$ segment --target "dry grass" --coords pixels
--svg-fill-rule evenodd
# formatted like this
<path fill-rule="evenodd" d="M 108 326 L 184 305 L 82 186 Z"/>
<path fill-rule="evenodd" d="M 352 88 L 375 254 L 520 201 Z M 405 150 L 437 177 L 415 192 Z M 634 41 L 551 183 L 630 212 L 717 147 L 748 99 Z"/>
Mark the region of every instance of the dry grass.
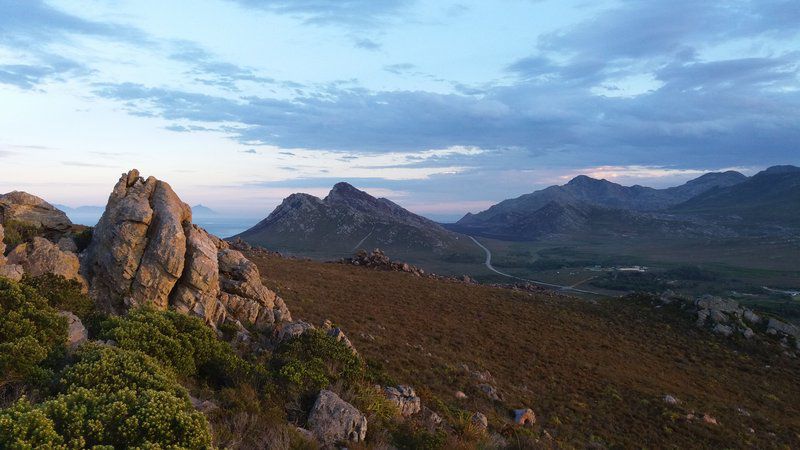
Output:
<path fill-rule="evenodd" d="M 661 311 L 634 301 L 607 300 L 594 304 L 578 299 L 542 297 L 500 289 L 421 279 L 402 273 L 380 272 L 349 266 L 249 255 L 260 267 L 265 283 L 285 298 L 295 317 L 319 323 L 328 317 L 342 327 L 362 354 L 381 363 L 393 378 L 413 385 L 423 398 L 423 403 L 441 412 L 466 410 L 486 413 L 494 430 L 509 430 L 510 409 L 529 405 L 539 416 L 536 432 L 548 431 L 558 443 L 576 447 L 596 442 L 610 446 L 663 448 L 726 447 L 800 447 L 800 365 L 797 360 L 724 341 L 694 327 L 688 317 Z M 464 363 L 472 369 L 489 370 L 504 402 L 491 402 L 477 390 L 475 381 L 459 368 Z M 717 426 L 684 419 L 689 411 L 710 414 L 721 423 Z M 669 406 L 661 400 L 666 393 L 681 399 L 679 406 Z M 454 391 L 464 390 L 470 398 L 456 401 Z"/>

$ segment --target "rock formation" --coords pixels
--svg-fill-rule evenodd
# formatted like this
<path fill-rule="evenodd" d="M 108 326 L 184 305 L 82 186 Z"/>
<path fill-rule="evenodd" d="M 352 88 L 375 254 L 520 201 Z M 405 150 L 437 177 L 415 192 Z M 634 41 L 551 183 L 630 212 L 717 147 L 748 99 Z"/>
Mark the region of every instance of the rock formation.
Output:
<path fill-rule="evenodd" d="M 308 421 L 309 429 L 325 448 L 331 448 L 337 443 L 346 441 L 359 442 L 365 440 L 367 429 L 367 419 L 358 409 L 343 400 L 333 392 L 328 390 L 322 390 L 319 395 L 310 413 Z"/>
<path fill-rule="evenodd" d="M 0 223 L 5 223 L 9 221 L 16 221 L 23 222 L 48 230 L 64 231 L 68 229 L 73 225 L 65 213 L 57 209 L 42 199 L 33 195 L 24 192 L 14 191 L 0 196 Z"/>
<path fill-rule="evenodd" d="M 103 309 L 114 312 L 122 312 L 132 307 L 147 305 L 161 310 L 171 308 L 201 317 L 214 327 L 228 321 L 264 326 L 292 319 L 283 300 L 263 285 L 257 267 L 236 250 L 231 250 L 227 244 L 192 224 L 191 208 L 180 200 L 168 183 L 150 177 L 144 180 L 135 169 L 122 176 L 112 191 L 105 212 L 96 227 L 84 260 L 83 269 L 91 287 L 90 293 Z"/>
<path fill-rule="evenodd" d="M 4 228 L 2 224 L 0 224 L 0 277 L 8 278 L 14 281 L 21 281 L 23 274 L 22 266 L 16 265 L 8 265 L 5 255 L 6 246 L 3 241 L 4 237 Z"/>
<path fill-rule="evenodd" d="M 87 286 L 85 279 L 80 274 L 80 265 L 78 256 L 74 253 L 62 251 L 57 245 L 48 240 L 41 237 L 34 237 L 32 241 L 20 244 L 12 250 L 7 257 L 9 265 L 20 265 L 28 275 L 35 277 L 50 273 L 78 281 L 86 290 Z"/>

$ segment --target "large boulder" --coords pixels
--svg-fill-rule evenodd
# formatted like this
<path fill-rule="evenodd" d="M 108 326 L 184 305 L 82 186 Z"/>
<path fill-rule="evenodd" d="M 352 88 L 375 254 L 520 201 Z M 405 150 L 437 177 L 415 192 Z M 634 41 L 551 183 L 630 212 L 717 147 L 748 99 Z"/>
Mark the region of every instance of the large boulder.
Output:
<path fill-rule="evenodd" d="M 2 265 L 6 263 L 5 252 L 6 248 L 6 244 L 4 242 L 5 233 L 4 230 L 2 223 L 0 223 L 0 265 Z"/>
<path fill-rule="evenodd" d="M 309 415 L 308 424 L 310 430 L 319 441 L 327 448 L 331 448 L 338 443 L 349 441 L 354 442 L 360 442 L 365 439 L 367 430 L 367 419 L 358 409 L 343 400 L 333 392 L 328 390 L 322 390 L 319 395 Z"/>
<path fill-rule="evenodd" d="M 5 223 L 9 221 L 17 221 L 22 222 L 42 228 L 50 230 L 64 231 L 70 228 L 72 224 L 67 215 L 42 199 L 33 195 L 24 192 L 14 191 L 0 196 L 0 223 Z"/>
<path fill-rule="evenodd" d="M 20 265 L 28 275 L 35 277 L 50 273 L 78 281 L 86 288 L 87 284 L 84 278 L 80 273 L 80 264 L 78 256 L 74 253 L 61 250 L 57 245 L 46 239 L 39 237 L 34 237 L 32 241 L 20 244 L 8 255 L 8 264 L 13 265 Z"/>
<path fill-rule="evenodd" d="M 214 327 L 227 321 L 254 324 L 261 327 L 292 319 L 282 299 L 263 285 L 257 267 L 239 252 L 230 249 L 226 243 L 192 224 L 191 208 L 181 200 L 168 184 L 153 177 L 143 179 L 135 169 L 121 177 L 111 193 L 105 212 L 96 226 L 84 260 L 84 271 L 91 287 L 90 292 L 101 307 L 112 312 L 122 312 L 132 307 L 147 305 L 161 310 L 169 308 L 201 317 Z"/>

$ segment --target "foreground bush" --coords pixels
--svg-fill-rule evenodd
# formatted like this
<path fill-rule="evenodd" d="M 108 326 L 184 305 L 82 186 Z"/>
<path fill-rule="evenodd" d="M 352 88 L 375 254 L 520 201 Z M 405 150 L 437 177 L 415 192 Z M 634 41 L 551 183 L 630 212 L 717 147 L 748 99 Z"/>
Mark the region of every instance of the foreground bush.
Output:
<path fill-rule="evenodd" d="M 360 358 L 341 342 L 319 330 L 312 329 L 285 343 L 276 350 L 273 360 L 273 369 L 278 379 L 287 387 L 300 393 L 316 392 L 340 380 L 346 384 L 359 380 L 364 374 L 364 366 Z"/>
<path fill-rule="evenodd" d="M 39 384 L 49 381 L 53 376 L 53 367 L 64 354 L 67 335 L 66 328 L 66 321 L 56 310 L 49 306 L 47 300 L 30 287 L 0 277 L 0 391 L 13 383 Z"/>
<path fill-rule="evenodd" d="M 171 371 L 165 370 L 153 359 L 140 352 L 86 344 L 78 353 L 78 362 L 66 370 L 60 382 L 62 393 L 38 406 L 30 406 L 24 398 L 11 408 L 0 411 L 0 448 L 62 448 L 78 449 L 105 446 L 113 448 L 170 448 L 205 449 L 211 447 L 211 434 L 205 417 L 192 408 L 186 392 L 176 381 Z"/>
<path fill-rule="evenodd" d="M 112 317 L 101 324 L 101 339 L 113 339 L 120 348 L 140 351 L 152 357 L 182 377 L 198 377 L 209 382 L 215 386 L 233 385 L 253 375 L 254 367 L 236 355 L 228 344 L 218 339 L 214 331 L 199 318 L 191 317 L 172 311 L 157 311 L 145 308 L 130 311 L 126 317 Z"/>
<path fill-rule="evenodd" d="M 86 320 L 95 310 L 93 300 L 86 294 L 82 292 L 82 286 L 77 280 L 67 279 L 62 276 L 48 273 L 37 277 L 24 276 L 22 283 L 32 288 L 39 294 L 46 299 L 51 306 L 59 310 L 65 310 L 73 313 L 83 320 Z"/>

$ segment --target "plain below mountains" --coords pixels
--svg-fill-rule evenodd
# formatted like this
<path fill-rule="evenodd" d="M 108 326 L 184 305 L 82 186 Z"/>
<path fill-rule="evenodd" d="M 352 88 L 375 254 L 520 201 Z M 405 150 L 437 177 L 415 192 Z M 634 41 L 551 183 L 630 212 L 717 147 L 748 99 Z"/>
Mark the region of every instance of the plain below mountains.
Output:
<path fill-rule="evenodd" d="M 608 181 L 579 176 L 562 186 L 554 186 L 515 198 L 503 201 L 480 213 L 466 215 L 456 223 L 448 226 L 451 230 L 473 235 L 512 240 L 533 240 L 555 235 L 564 236 L 585 235 L 683 237 L 725 237 L 779 235 L 789 233 L 800 227 L 800 168 L 792 166 L 775 166 L 749 177 L 734 171 L 707 174 L 676 187 L 657 189 L 637 185 L 627 187 Z"/>
<path fill-rule="evenodd" d="M 481 258 L 481 252 L 468 237 L 448 230 L 435 222 L 412 213 L 387 199 L 374 197 L 346 183 L 337 183 L 323 200 L 310 194 L 296 193 L 288 197 L 265 219 L 250 229 L 236 236 L 254 245 L 259 245 L 281 252 L 318 258 L 338 258 L 351 255 L 357 249 L 381 248 L 393 257 L 413 261 L 467 258 Z"/>

